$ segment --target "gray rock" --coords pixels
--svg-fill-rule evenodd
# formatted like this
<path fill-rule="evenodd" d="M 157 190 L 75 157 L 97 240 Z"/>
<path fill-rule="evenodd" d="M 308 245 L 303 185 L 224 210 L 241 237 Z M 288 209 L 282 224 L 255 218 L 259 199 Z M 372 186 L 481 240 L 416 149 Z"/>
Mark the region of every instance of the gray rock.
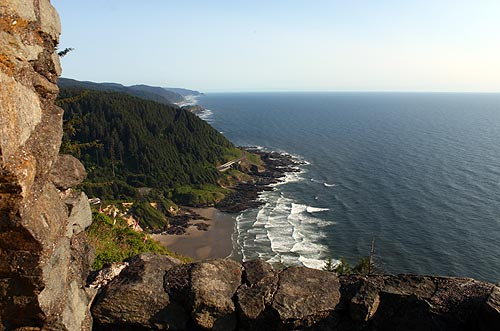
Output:
<path fill-rule="evenodd" d="M 243 263 L 244 269 L 244 284 L 238 289 L 237 294 L 238 314 L 241 321 L 246 328 L 261 329 L 266 325 L 273 324 L 268 320 L 272 319 L 265 311 L 267 307 L 271 305 L 273 297 L 277 289 L 278 281 L 278 272 L 273 269 L 272 265 L 260 260 L 255 260 Z"/>
<path fill-rule="evenodd" d="M 27 21 L 36 21 L 34 5 L 32 1 L 20 0 L 2 0 L 2 6 L 0 6 L 0 13 L 5 14 L 12 14 L 5 9 L 10 8 L 18 17 Z"/>
<path fill-rule="evenodd" d="M 381 290 L 387 293 L 402 295 L 414 295 L 418 297 L 425 298 L 429 298 L 435 293 L 436 289 L 436 285 L 433 280 L 429 277 L 418 276 L 414 275 L 403 275 L 405 274 L 394 277 L 387 277 L 385 280 L 385 284 Z"/>
<path fill-rule="evenodd" d="M 181 330 L 185 328 L 186 318 L 182 318 L 182 310 L 178 305 L 172 304 L 167 293 L 163 290 L 163 279 L 166 271 L 179 265 L 181 262 L 171 257 L 151 254 L 142 254 L 131 259 L 127 268 L 103 288 L 102 292 L 96 297 L 92 309 L 96 330 L 123 329 L 138 327 L 153 329 L 166 329 Z"/>
<path fill-rule="evenodd" d="M 32 90 L 0 71 L 0 111 L 2 116 L 0 122 L 0 146 L 3 157 L 9 157 L 14 156 L 17 150 L 25 143 L 35 130 L 36 125 L 41 122 L 42 113 L 42 109 L 39 98 Z M 15 91 L 14 95 L 12 91 Z"/>
<path fill-rule="evenodd" d="M 62 316 L 62 323 L 66 328 L 68 330 L 82 330 L 86 329 L 86 324 L 86 319 L 91 319 L 89 312 L 92 301 L 97 291 L 92 289 L 86 289 L 82 291 L 82 285 L 77 280 L 73 280 L 69 285 L 69 289 L 67 291 L 67 299 L 64 306 Z M 88 326 L 87 329 L 91 330 Z"/>
<path fill-rule="evenodd" d="M 191 318 L 190 325 L 196 328 L 219 330 L 235 330 L 237 319 L 233 298 L 237 289 L 241 285 L 242 267 L 239 263 L 229 260 L 218 259 L 204 262 L 178 266 L 167 271 L 164 280 L 164 286 L 165 290 L 169 295 L 172 301 L 178 303 Z"/>
<path fill-rule="evenodd" d="M 336 274 L 318 270 L 301 267 L 290 267 L 281 272 L 279 279 L 278 290 L 274 296 L 274 300 L 272 306 L 278 313 L 281 320 L 292 327 L 306 327 L 314 325 L 314 323 L 330 314 L 335 308 L 340 301 L 339 282 Z"/>
<path fill-rule="evenodd" d="M 254 260 L 248 261 L 243 263 L 244 271 L 244 280 L 248 285 L 252 286 L 262 281 L 271 277 L 272 278 L 276 276 L 276 272 L 271 264 L 261 260 Z"/>
<path fill-rule="evenodd" d="M 499 328 L 500 322 L 500 283 L 493 288 L 484 306 L 484 308 L 479 316 L 479 325 L 478 329 L 482 331 L 495 330 Z"/>
<path fill-rule="evenodd" d="M 63 190 L 73 187 L 79 184 L 86 178 L 87 174 L 84 167 L 79 160 L 74 157 L 70 155 L 59 155 L 51 171 L 50 175 L 50 179 L 58 189 Z"/>
<path fill-rule="evenodd" d="M 87 286 L 90 288 L 98 289 L 106 285 L 120 274 L 123 270 L 129 266 L 129 262 L 114 262 L 109 264 L 100 270 L 94 272 L 90 274 L 89 279 Z"/>
<path fill-rule="evenodd" d="M 59 16 L 54 7 L 51 5 L 49 0 L 39 0 L 39 9 L 40 21 L 42 29 L 47 33 L 53 38 L 58 38 L 61 31 L 61 25 Z"/>
<path fill-rule="evenodd" d="M 84 231 L 87 227 L 91 225 L 92 221 L 92 212 L 86 194 L 83 192 L 68 192 L 64 197 L 64 202 L 68 208 L 68 215 L 69 213 L 68 223 L 66 231 L 66 236 L 70 238 L 74 235 Z"/>
<path fill-rule="evenodd" d="M 64 302 L 61 298 L 65 298 L 66 293 L 68 290 L 68 284 L 66 283 L 69 277 L 69 269 L 71 254 L 70 241 L 68 238 L 62 237 L 59 241 L 54 244 L 55 248 L 47 262 L 43 267 L 43 276 L 45 280 L 45 286 L 42 292 L 39 294 L 38 299 L 43 310 L 48 311 L 60 311 Z"/>
<path fill-rule="evenodd" d="M 190 295 L 193 303 L 191 315 L 196 326 L 206 329 L 221 330 L 235 330 L 237 320 L 234 303 L 232 299 L 237 289 L 241 284 L 242 269 L 241 265 L 231 260 L 226 260 L 219 259 L 215 260 L 193 264 L 191 271 Z"/>
<path fill-rule="evenodd" d="M 496 311 L 500 316 L 500 283 L 499 285 L 495 286 L 492 291 L 487 301 L 487 305 L 494 311 Z"/>
<path fill-rule="evenodd" d="M 69 330 L 91 331 L 92 327 L 92 319 L 90 311 L 91 304 L 98 290 L 85 287 L 86 283 L 85 278 L 90 272 L 90 267 L 95 257 L 95 251 L 88 241 L 87 234 L 83 231 L 72 237 L 70 243 L 71 247 L 70 272 L 68 280 L 69 286 L 67 294 L 67 299 L 62 314 L 62 323 Z"/>
<path fill-rule="evenodd" d="M 363 282 L 360 288 L 354 297 L 350 301 L 349 309 L 351 318 L 356 321 L 368 321 L 375 314 L 380 303 L 380 297 L 377 288 L 368 282 Z"/>

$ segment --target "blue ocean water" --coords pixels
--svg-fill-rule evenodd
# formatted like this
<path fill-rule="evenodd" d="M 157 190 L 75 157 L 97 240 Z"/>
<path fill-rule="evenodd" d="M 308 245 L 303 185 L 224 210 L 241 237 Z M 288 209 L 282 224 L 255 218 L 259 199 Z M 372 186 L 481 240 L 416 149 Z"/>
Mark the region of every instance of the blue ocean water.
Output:
<path fill-rule="evenodd" d="M 355 264 L 358 257 L 369 255 L 372 238 L 375 238 L 375 261 L 377 269 L 391 273 L 413 273 L 471 277 L 492 282 L 500 282 L 500 94 L 361 93 L 215 93 L 199 98 L 198 103 L 209 110 L 201 116 L 237 145 L 262 147 L 269 150 L 287 152 L 306 162 L 301 173 L 291 175 L 273 191 L 261 194 L 264 204 L 260 209 L 246 211 L 237 217 L 236 245 L 238 254 L 244 259 L 259 258 L 320 268 L 328 256 L 336 258 L 342 256 Z"/>

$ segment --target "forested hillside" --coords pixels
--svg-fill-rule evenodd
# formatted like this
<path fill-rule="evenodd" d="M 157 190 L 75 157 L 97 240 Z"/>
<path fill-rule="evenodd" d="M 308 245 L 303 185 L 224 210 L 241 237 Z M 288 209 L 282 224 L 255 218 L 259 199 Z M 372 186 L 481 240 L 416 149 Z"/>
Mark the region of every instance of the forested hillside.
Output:
<path fill-rule="evenodd" d="M 186 200 L 186 195 L 193 191 L 214 187 L 219 176 L 216 166 L 232 158 L 239 156 L 241 152 L 221 134 L 195 115 L 172 105 L 166 105 L 115 92 L 105 92 L 62 87 L 57 104 L 64 109 L 65 130 L 62 147 L 62 152 L 73 154 L 83 162 L 89 174 L 84 189 L 88 195 L 111 199 L 136 198 L 145 192 L 155 192 L 176 200 Z"/>
<path fill-rule="evenodd" d="M 118 92 L 136 96 L 140 98 L 153 101 L 164 104 L 170 104 L 184 101 L 184 96 L 189 95 L 199 95 L 198 91 L 179 89 L 174 89 L 143 85 L 126 86 L 116 83 L 98 83 L 86 81 L 81 81 L 65 78 L 59 78 L 58 83 L 59 87 L 64 88 L 73 88 L 88 89 L 107 92 Z"/>

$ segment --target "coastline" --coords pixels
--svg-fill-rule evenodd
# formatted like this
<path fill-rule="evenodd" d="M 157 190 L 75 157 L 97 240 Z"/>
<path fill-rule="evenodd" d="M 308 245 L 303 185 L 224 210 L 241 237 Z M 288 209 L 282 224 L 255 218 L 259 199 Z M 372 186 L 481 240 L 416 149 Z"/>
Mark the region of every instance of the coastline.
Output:
<path fill-rule="evenodd" d="M 203 218 L 189 221 L 189 224 L 205 223 L 209 225 L 207 230 L 200 230 L 195 226 L 189 226 L 184 234 L 154 234 L 150 237 L 159 242 L 173 252 L 190 257 L 195 261 L 218 258 L 224 258 L 228 257 L 232 254 L 233 246 L 232 237 L 234 232 L 235 222 L 234 217 L 227 213 L 222 212 L 213 207 L 208 207 L 204 208 L 188 208 Z"/>
<path fill-rule="evenodd" d="M 246 210 L 257 208 L 264 203 L 258 199 L 262 192 L 274 190 L 274 186 L 286 180 L 287 174 L 291 173 L 300 172 L 299 166 L 303 163 L 294 159 L 291 155 L 275 152 L 267 152 L 254 147 L 245 147 L 248 152 L 259 155 L 263 162 L 262 169 L 251 168 L 246 170 L 239 167 L 239 169 L 252 177 L 252 182 L 241 182 L 232 187 L 233 192 L 228 195 L 214 207 L 181 207 L 183 213 L 172 219 L 170 228 L 162 233 L 152 234 L 151 238 L 157 241 L 171 251 L 191 258 L 195 261 L 218 258 L 238 257 L 240 253 L 232 251 L 234 247 L 233 240 L 237 224 L 236 215 Z"/>

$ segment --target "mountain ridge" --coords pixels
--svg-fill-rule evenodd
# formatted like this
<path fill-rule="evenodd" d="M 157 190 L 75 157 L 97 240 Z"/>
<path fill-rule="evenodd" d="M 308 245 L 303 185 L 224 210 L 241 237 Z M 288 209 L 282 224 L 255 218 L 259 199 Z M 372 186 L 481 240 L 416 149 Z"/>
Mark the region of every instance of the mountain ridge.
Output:
<path fill-rule="evenodd" d="M 156 86 L 152 86 L 144 84 L 135 84 L 130 86 L 126 86 L 120 83 L 108 82 L 99 83 L 90 81 L 81 81 L 74 79 L 61 77 L 58 81 L 58 86 L 61 88 L 68 88 L 68 87 L 84 89 L 88 89 L 107 92 L 118 92 L 127 94 L 148 100 L 154 101 L 163 104 L 168 105 L 185 102 L 187 96 L 197 96 L 202 94 L 201 92 L 183 88 L 169 88 Z"/>

